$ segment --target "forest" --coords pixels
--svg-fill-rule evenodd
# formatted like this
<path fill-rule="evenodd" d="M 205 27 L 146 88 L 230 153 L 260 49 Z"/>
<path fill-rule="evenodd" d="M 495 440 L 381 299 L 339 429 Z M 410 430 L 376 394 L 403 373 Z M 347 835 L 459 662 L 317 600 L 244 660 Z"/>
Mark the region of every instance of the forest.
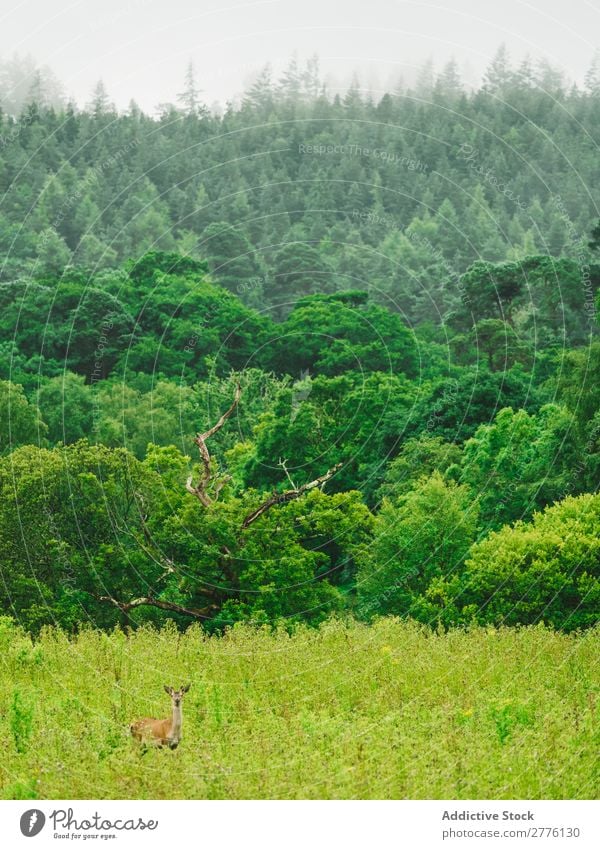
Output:
<path fill-rule="evenodd" d="M 600 53 L 578 87 L 545 60 L 514 64 L 501 46 L 477 89 L 464 84 L 454 60 L 438 71 L 426 61 L 415 80 L 374 96 L 356 81 L 342 91 L 330 91 L 315 60 L 292 60 L 281 77 L 265 66 L 242 95 L 223 106 L 206 105 L 192 64 L 177 99 L 146 115 L 135 102 L 118 111 L 101 81 L 84 108 L 66 99 L 53 72 L 18 57 L 0 61 L 0 726 L 6 752 L 0 764 L 0 797 L 7 799 L 297 799 L 584 799 L 598 796 L 598 624 L 600 605 L 600 220 Z M 139 746 L 128 731 L 135 717 L 166 715 L 173 685 L 186 693 L 184 733 L 177 750 Z"/>
<path fill-rule="evenodd" d="M 597 138 L 600 115 L 600 65 L 596 60 L 579 90 L 547 63 L 512 65 L 501 47 L 477 91 L 466 90 L 452 61 L 438 74 L 425 64 L 415 85 L 373 99 L 354 84 L 344 95 L 328 93 L 314 59 L 301 67 L 294 59 L 279 81 L 265 68 L 239 101 L 219 111 L 205 106 L 191 65 L 179 100 L 149 117 L 134 104 L 118 113 L 100 82 L 85 110 L 61 100 L 59 84 L 41 70 L 19 103 L 1 97 L 18 65 L 0 65 L 0 347 L 0 607 L 34 635 L 52 623 L 76 633 L 85 623 L 100 627 L 201 623 L 209 633 L 222 633 L 237 622 L 279 626 L 317 625 L 332 615 L 367 622 L 388 614 L 446 630 L 454 626 L 538 624 L 570 632 L 597 624 L 600 598 L 600 348 L 596 310 L 600 279 Z"/>

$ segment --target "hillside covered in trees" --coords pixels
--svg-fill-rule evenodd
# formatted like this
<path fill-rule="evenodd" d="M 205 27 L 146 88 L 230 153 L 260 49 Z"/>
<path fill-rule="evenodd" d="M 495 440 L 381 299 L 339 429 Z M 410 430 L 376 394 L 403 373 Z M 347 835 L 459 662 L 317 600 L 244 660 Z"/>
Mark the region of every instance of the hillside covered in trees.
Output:
<path fill-rule="evenodd" d="M 547 63 L 525 62 L 514 69 L 502 48 L 491 64 L 479 91 L 466 91 L 453 62 L 436 75 L 427 63 L 412 88 L 402 87 L 376 99 L 356 86 L 343 94 L 330 95 L 320 79 L 316 59 L 303 68 L 293 61 L 281 80 L 273 80 L 267 67 L 239 102 L 218 113 L 205 108 L 192 68 L 176 104 L 163 104 L 157 117 L 145 116 L 133 102 L 125 115 L 116 112 L 101 82 L 84 112 L 60 100 L 58 83 L 50 74 L 5 64 L 0 89 L 0 274 L 7 281 L 19 274 L 57 274 L 69 263 L 93 271 L 117 266 L 152 249 L 169 250 L 207 260 L 215 280 L 257 306 L 316 291 L 372 288 L 381 302 L 393 301 L 411 322 L 454 307 L 452 294 L 438 284 L 462 274 L 475 261 L 514 261 L 535 253 L 579 259 L 598 211 L 600 174 L 597 150 L 600 119 L 600 65 L 591 66 L 584 91 L 575 88 Z"/>
<path fill-rule="evenodd" d="M 39 74 L 19 113 L 6 102 L 0 126 L 0 607 L 33 632 L 52 622 L 71 629 L 90 621 L 104 628 L 174 618 L 180 626 L 197 619 L 216 632 L 237 621 L 317 623 L 334 613 L 366 620 L 388 613 L 446 627 L 464 624 L 547 624 L 570 631 L 597 623 L 600 598 L 600 355 L 595 307 L 600 280 L 598 213 L 600 75 L 591 68 L 585 92 L 569 86 L 549 65 L 511 67 L 501 49 L 477 92 L 465 92 L 453 62 L 436 76 L 425 66 L 415 90 L 398 90 L 375 100 L 353 87 L 343 96 L 329 96 L 313 62 L 301 69 L 294 63 L 276 84 L 265 70 L 239 104 L 217 114 L 203 107 L 191 70 L 179 103 L 150 118 L 136 107 L 117 115 L 101 85 L 86 111 L 62 104 Z"/>

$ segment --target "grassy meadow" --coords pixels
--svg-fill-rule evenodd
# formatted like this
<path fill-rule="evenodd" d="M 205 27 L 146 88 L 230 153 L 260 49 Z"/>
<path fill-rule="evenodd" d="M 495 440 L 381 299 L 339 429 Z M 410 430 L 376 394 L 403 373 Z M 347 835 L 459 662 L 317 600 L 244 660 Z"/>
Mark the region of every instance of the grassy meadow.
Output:
<path fill-rule="evenodd" d="M 173 627 L 106 634 L 90 629 L 73 638 L 50 628 L 34 641 L 7 619 L 0 620 L 0 731 L 5 746 L 0 765 L 1 796 L 6 799 L 65 798 L 499 798 L 593 798 L 600 789 L 598 709 L 600 630 L 568 635 L 542 628 L 456 630 L 441 635 L 396 619 L 382 619 L 371 627 L 331 620 L 318 630 L 300 629 L 293 635 L 241 626 L 222 637 L 209 637 L 197 626 L 180 635 Z M 167 717 L 171 703 L 162 686 L 193 683 L 184 703 L 183 739 L 177 750 L 142 749 L 129 738 L 128 723 L 141 716 Z"/>

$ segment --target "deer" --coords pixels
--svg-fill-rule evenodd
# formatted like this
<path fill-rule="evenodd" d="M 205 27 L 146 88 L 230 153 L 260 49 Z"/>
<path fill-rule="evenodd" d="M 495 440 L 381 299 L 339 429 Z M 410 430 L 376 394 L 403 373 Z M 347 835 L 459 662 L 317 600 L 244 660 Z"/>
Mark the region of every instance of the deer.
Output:
<path fill-rule="evenodd" d="M 131 735 L 142 744 L 153 743 L 159 747 L 167 746 L 172 750 L 176 749 L 180 742 L 182 734 L 182 703 L 184 695 L 189 691 L 191 685 L 189 683 L 177 690 L 172 687 L 165 685 L 164 690 L 171 697 L 172 707 L 172 717 L 162 720 L 150 718 L 144 718 L 131 723 L 129 727 Z"/>

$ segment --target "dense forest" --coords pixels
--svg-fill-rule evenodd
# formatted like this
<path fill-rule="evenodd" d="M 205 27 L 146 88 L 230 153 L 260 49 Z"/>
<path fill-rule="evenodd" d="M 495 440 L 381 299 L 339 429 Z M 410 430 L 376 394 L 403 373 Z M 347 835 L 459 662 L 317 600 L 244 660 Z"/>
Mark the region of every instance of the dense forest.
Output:
<path fill-rule="evenodd" d="M 178 102 L 149 117 L 135 105 L 118 114 L 100 82 L 86 110 L 61 101 L 58 83 L 40 71 L 18 102 L 7 97 L 6 64 L 0 97 L 0 607 L 33 632 L 53 622 L 71 630 L 88 621 L 105 628 L 173 618 L 181 626 L 198 619 L 215 632 L 235 622 L 316 624 L 332 614 L 366 620 L 389 613 L 438 626 L 538 623 L 571 631 L 597 623 L 600 598 L 600 353 L 596 308 L 600 278 L 599 194 L 600 64 L 594 63 L 580 91 L 546 63 L 512 65 L 501 48 L 477 91 L 466 91 L 452 61 L 438 75 L 426 64 L 416 84 L 374 99 L 355 87 L 332 97 L 320 80 L 317 63 L 292 64 L 277 82 L 266 67 L 240 101 L 219 113 L 204 106 L 191 66 Z"/>
<path fill-rule="evenodd" d="M 488 69 L 481 90 L 466 92 L 453 62 L 436 76 L 426 63 L 412 89 L 400 88 L 375 100 L 357 86 L 331 97 L 320 80 L 316 59 L 303 68 L 293 61 L 281 80 L 273 81 L 267 67 L 239 102 L 219 114 L 204 107 L 192 67 L 176 105 L 162 104 L 158 117 L 145 116 L 133 102 L 126 114 L 117 114 L 100 82 L 85 112 L 59 100 L 57 83 L 48 72 L 28 70 L 29 93 L 22 93 L 26 68 L 6 62 L 0 79 L 0 242 L 2 279 L 11 280 L 18 274 L 57 274 L 71 263 L 91 272 L 116 267 L 150 249 L 175 251 L 208 261 L 213 278 L 255 306 L 304 293 L 368 287 L 385 306 L 392 302 L 413 322 L 455 307 L 456 293 L 438 286 L 442 280 L 454 279 L 475 261 L 517 261 L 535 253 L 579 259 L 591 224 L 598 215 L 600 168 L 597 151 L 600 116 L 600 59 L 591 66 L 584 91 L 568 85 L 549 64 L 525 62 L 514 70 L 502 48 Z"/>

